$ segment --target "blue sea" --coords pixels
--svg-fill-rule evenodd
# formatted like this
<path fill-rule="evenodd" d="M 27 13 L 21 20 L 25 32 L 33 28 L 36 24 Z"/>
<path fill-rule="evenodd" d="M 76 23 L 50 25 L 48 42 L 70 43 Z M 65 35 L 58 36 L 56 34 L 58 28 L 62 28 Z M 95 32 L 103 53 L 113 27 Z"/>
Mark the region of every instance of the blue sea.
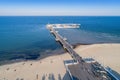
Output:
<path fill-rule="evenodd" d="M 78 44 L 86 44 L 105 43 L 120 43 L 120 17 L 118 16 L 1 16 L 0 19 L 0 61 L 4 61 L 20 59 L 37 59 L 45 55 L 49 55 L 57 53 L 60 53 L 64 51 L 59 43 L 56 42 L 54 38 L 46 28 L 46 24 L 50 23 L 51 24 L 57 24 L 57 23 L 61 24 L 66 23 L 70 23 L 81 24 L 80 28 L 78 29 L 57 29 L 62 36 L 67 38 L 69 43 L 70 43 L 73 45 L 80 43 Z"/>

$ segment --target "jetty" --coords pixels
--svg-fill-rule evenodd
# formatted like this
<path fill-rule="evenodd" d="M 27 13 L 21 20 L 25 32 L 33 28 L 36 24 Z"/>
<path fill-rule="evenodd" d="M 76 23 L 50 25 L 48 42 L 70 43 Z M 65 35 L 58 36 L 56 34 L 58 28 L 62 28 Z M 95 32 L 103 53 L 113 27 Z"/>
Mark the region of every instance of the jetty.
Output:
<path fill-rule="evenodd" d="M 48 24 L 47 27 L 52 26 L 54 28 L 79 28 L 80 26 L 80 24 Z"/>
<path fill-rule="evenodd" d="M 71 45 L 67 42 L 65 38 L 63 38 L 60 34 L 59 35 L 57 30 L 56 32 L 53 26 L 55 26 L 55 24 L 51 25 L 47 25 L 47 27 L 50 31 L 53 35 L 54 33 L 55 39 L 55 40 L 60 42 L 65 50 L 67 50 L 71 56 L 75 61 L 81 62 L 82 60 L 82 59 L 73 49 L 72 45 Z M 64 24 L 63 23 L 63 25 L 64 25 Z M 56 26 L 57 26 L 57 25 L 56 24 Z M 72 28 L 72 27 L 71 26 L 71 28 Z M 74 26 L 74 28 L 75 28 L 75 27 Z"/>
<path fill-rule="evenodd" d="M 61 28 L 66 28 L 66 27 L 63 26 L 67 26 L 67 28 L 75 28 L 79 28 L 78 25 L 80 24 L 62 24 L 64 25 L 60 24 L 48 24 L 47 27 L 54 36 L 55 36 L 55 40 L 60 42 L 63 48 L 70 54 L 73 59 L 71 63 L 69 63 L 65 62 L 65 66 L 67 71 L 69 74 L 71 78 L 71 80 L 111 80 L 104 68 L 97 62 L 92 63 L 94 62 L 89 63 L 85 62 L 82 58 L 82 57 L 77 54 L 73 49 L 72 45 L 67 42 L 66 39 L 61 36 L 58 32 L 58 31 L 55 30 L 55 28 L 59 28 L 61 25 Z"/>

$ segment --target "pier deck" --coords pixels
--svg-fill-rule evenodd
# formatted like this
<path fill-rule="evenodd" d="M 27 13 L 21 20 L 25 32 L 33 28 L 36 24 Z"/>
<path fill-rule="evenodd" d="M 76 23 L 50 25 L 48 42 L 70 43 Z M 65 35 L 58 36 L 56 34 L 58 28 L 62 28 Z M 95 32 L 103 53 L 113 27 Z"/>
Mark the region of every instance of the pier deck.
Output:
<path fill-rule="evenodd" d="M 64 40 L 62 36 L 61 36 L 56 32 L 54 28 L 50 27 L 52 28 L 49 28 L 51 32 L 55 35 L 56 40 L 60 42 L 62 44 L 63 48 L 67 50 L 74 60 L 78 61 L 79 62 L 83 61 L 82 60 L 82 58 L 73 50 L 72 45 L 71 45 L 66 41 Z"/>
<path fill-rule="evenodd" d="M 92 64 L 85 63 L 82 58 L 83 57 L 81 57 L 73 50 L 72 45 L 71 45 L 66 41 L 64 39 L 61 35 L 59 35 L 57 31 L 55 31 L 54 27 L 52 25 L 48 25 L 47 27 L 50 31 L 53 35 L 54 34 L 55 37 L 57 41 L 59 41 L 62 45 L 64 49 L 66 49 L 73 59 L 73 60 L 78 62 L 78 64 L 76 65 L 69 65 L 68 68 L 71 75 L 72 73 L 72 75 L 71 79 L 74 80 L 108 80 L 108 78 L 102 76 L 107 76 L 105 75 L 98 75 L 96 76 L 94 72 L 96 72 L 92 69 L 94 68 L 90 65 Z"/>

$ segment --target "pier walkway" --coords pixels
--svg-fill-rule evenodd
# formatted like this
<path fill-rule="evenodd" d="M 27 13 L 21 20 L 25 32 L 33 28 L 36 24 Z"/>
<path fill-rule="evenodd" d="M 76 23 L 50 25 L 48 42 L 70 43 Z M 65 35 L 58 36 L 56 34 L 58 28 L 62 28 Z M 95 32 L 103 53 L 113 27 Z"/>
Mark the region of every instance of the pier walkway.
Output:
<path fill-rule="evenodd" d="M 60 34 L 58 34 L 57 30 L 56 32 L 54 28 L 55 24 L 54 27 L 52 24 L 48 24 L 47 27 L 54 36 L 55 36 L 57 42 L 58 40 L 62 45 L 64 49 L 66 49 L 73 59 L 73 60 L 77 62 L 79 64 L 73 65 L 71 65 L 67 67 L 69 71 L 68 70 L 69 74 L 73 75 L 71 76 L 71 80 L 110 80 L 106 77 L 108 77 L 107 74 L 98 73 L 100 74 L 98 76 L 97 73 L 98 75 L 97 68 L 98 68 L 101 66 L 95 67 L 92 66 L 97 64 L 96 63 L 94 64 L 90 63 L 90 64 L 84 62 L 82 58 L 82 57 L 79 56 L 73 49 L 72 45 L 71 45 L 65 40 L 64 39 Z M 103 67 L 101 70 L 104 71 Z"/>
<path fill-rule="evenodd" d="M 55 29 L 51 27 L 49 29 L 52 34 L 54 34 L 54 35 L 56 39 L 56 41 L 59 41 L 62 45 L 64 49 L 66 49 L 73 59 L 79 62 L 83 61 L 82 60 L 82 59 L 73 49 L 72 45 L 70 45 L 66 40 L 65 41 L 63 37 L 59 35 L 57 31 L 55 31 Z"/>

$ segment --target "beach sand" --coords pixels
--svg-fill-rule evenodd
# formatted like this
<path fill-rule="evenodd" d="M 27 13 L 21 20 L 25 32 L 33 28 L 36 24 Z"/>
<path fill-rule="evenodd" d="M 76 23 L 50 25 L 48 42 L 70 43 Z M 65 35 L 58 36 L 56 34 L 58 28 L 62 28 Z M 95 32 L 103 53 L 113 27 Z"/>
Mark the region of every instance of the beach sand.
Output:
<path fill-rule="evenodd" d="M 94 59 L 104 66 L 107 67 L 108 66 L 120 74 L 120 44 L 95 44 L 91 45 L 88 45 L 80 47 L 82 46 L 79 46 L 74 50 L 78 53 L 80 53 L 78 54 L 84 58 L 86 58 L 90 57 Z"/>
<path fill-rule="evenodd" d="M 0 79 L 1 80 L 1 79 L 4 80 L 4 78 L 9 80 L 16 80 L 17 78 L 27 80 L 43 80 L 41 79 L 45 76 L 46 77 L 45 80 L 48 80 L 49 76 L 49 74 L 53 74 L 55 78 L 55 80 L 58 80 L 58 76 L 59 74 L 61 78 L 65 80 L 67 80 L 67 78 L 69 78 L 67 74 L 66 76 L 66 69 L 65 69 L 63 61 L 67 59 L 71 59 L 70 55 L 68 54 L 60 54 L 62 55 L 52 56 L 48 57 L 41 60 L 35 61 L 28 61 L 15 63 L 6 65 L 0 66 Z"/>
<path fill-rule="evenodd" d="M 16 80 L 17 78 L 21 79 L 23 78 L 25 80 L 42 80 L 42 78 L 46 77 L 46 79 L 44 80 L 48 80 L 49 76 L 49 74 L 53 74 L 55 78 L 55 80 L 58 80 L 59 74 L 60 74 L 61 79 L 65 80 L 69 80 L 68 77 L 68 73 L 67 75 L 66 70 L 63 62 L 64 60 L 68 60 L 71 59 L 70 55 L 65 53 L 64 54 L 52 56 L 50 56 L 46 58 L 40 60 L 34 61 L 27 61 L 21 62 L 0 66 L 0 80 L 6 78 L 4 79 L 12 80 Z M 107 66 L 108 66 L 119 73 L 120 73 L 120 44 L 94 44 L 92 45 L 84 45 L 80 46 L 82 45 L 76 47 L 75 51 L 81 56 L 84 58 L 92 57 L 93 58 L 102 64 L 102 65 Z"/>

